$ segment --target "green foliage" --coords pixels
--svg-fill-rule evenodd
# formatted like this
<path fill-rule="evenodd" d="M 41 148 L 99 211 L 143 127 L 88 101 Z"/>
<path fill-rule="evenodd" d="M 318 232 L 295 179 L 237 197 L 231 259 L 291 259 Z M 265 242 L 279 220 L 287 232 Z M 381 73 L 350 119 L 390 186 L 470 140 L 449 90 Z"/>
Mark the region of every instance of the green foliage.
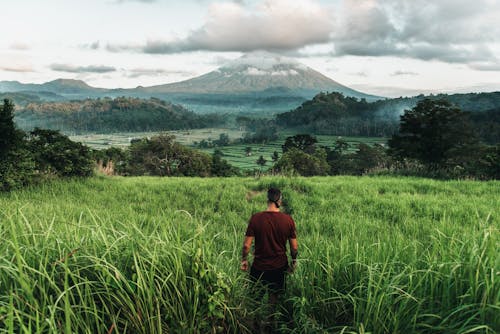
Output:
<path fill-rule="evenodd" d="M 181 106 L 172 104 L 155 98 L 143 99 L 128 97 L 119 97 L 114 99 L 107 98 L 89 99 L 78 101 L 48 102 L 30 103 L 17 112 L 16 119 L 22 128 L 30 129 L 34 127 L 40 127 L 80 133 L 89 132 L 149 131 L 158 131 L 179 129 L 202 128 L 223 124 L 224 122 L 221 116 L 212 114 L 199 115 L 187 110 Z"/>
<path fill-rule="evenodd" d="M 219 146 L 227 146 L 230 144 L 230 140 L 228 134 L 224 133 L 221 133 L 218 140 L 214 141 L 214 145 Z M 201 145 L 200 146 L 201 148 Z"/>
<path fill-rule="evenodd" d="M 422 95 L 406 98 L 385 99 L 369 103 L 363 100 L 357 100 L 356 98 L 346 97 L 339 93 L 321 93 L 292 111 L 276 115 L 277 124 L 283 127 L 298 129 L 317 134 L 331 134 L 347 136 L 390 136 L 397 132 L 399 115 L 405 110 L 413 108 L 421 101 L 427 99 L 434 101 L 447 100 L 453 105 L 458 107 L 470 116 L 474 130 L 482 140 L 490 144 L 500 143 L 500 121 L 499 117 L 500 99 L 500 92 L 486 93 L 457 94 L 449 95 L 443 94 L 426 96 Z"/>
<path fill-rule="evenodd" d="M 68 177 L 75 176 L 83 177 L 92 175 L 94 166 L 94 160 L 89 148 L 80 143 L 71 141 L 68 137 L 55 130 L 49 130 L 36 128 L 29 133 L 28 142 L 28 147 L 35 162 L 37 171 L 43 174 L 51 174 Z"/>
<path fill-rule="evenodd" d="M 328 164 L 326 160 L 326 153 L 324 149 L 316 149 L 312 155 L 296 148 L 292 148 L 285 152 L 274 166 L 273 169 L 277 172 L 285 174 L 296 174 L 304 176 L 323 175 L 327 175 L 329 170 Z"/>
<path fill-rule="evenodd" d="M 310 154 L 314 153 L 315 149 L 316 149 L 315 145 L 318 141 L 315 137 L 307 134 L 299 134 L 285 138 L 285 142 L 282 146 L 282 152 L 285 153 L 291 149 L 295 148 Z"/>
<path fill-rule="evenodd" d="M 174 141 L 175 137 L 171 135 L 161 135 L 150 138 L 146 138 L 132 142 L 130 148 L 130 160 L 126 171 L 131 175 L 180 176 L 209 176 L 211 171 L 211 157 L 203 152 L 191 149 Z"/>
<path fill-rule="evenodd" d="M 226 177 L 231 176 L 238 175 L 239 173 L 238 169 L 230 165 L 227 161 L 223 159 L 223 155 L 222 151 L 218 150 L 216 150 L 212 156 L 211 175 L 214 176 Z"/>
<path fill-rule="evenodd" d="M 24 186 L 32 182 L 34 171 L 34 163 L 32 158 L 26 148 L 26 144 L 24 138 L 24 133 L 16 128 L 13 121 L 14 113 L 14 105 L 10 100 L 5 99 L 0 109 L 0 191 L 7 191 Z"/>
<path fill-rule="evenodd" d="M 259 166 L 264 167 L 266 165 L 267 161 L 262 154 L 257 160 L 256 162 Z"/>
<path fill-rule="evenodd" d="M 275 140 L 279 138 L 278 134 L 278 130 L 276 125 L 274 121 L 270 120 L 253 120 L 253 127 L 252 125 L 253 132 L 247 132 L 242 140 L 243 143 L 257 143 L 264 144 Z"/>
<path fill-rule="evenodd" d="M 330 166 L 330 174 L 335 175 L 362 175 L 380 170 L 387 170 L 390 160 L 386 153 L 386 150 L 383 146 L 376 144 L 372 146 L 362 143 L 357 145 L 357 150 L 353 153 L 343 153 L 346 149 L 344 141 L 338 141 L 334 149 L 328 152 L 327 159 Z"/>
<path fill-rule="evenodd" d="M 287 278 L 287 290 L 275 309 L 278 333 L 480 333 L 491 334 L 500 332 L 500 320 L 498 316 L 500 283 L 498 265 L 500 182 L 440 181 L 417 178 L 386 177 L 240 178 L 216 179 L 184 178 L 96 178 L 61 180 L 7 194 L 0 194 L 0 268 L 0 332 L 13 333 L 178 333 L 260 333 L 253 324 L 263 309 L 254 307 L 247 286 L 247 274 L 239 271 L 239 256 L 248 216 L 265 208 L 265 189 L 271 185 L 280 187 L 284 194 L 286 212 L 292 212 L 297 225 L 300 251 L 297 270 Z"/>
<path fill-rule="evenodd" d="M 464 113 L 459 109 L 453 106 L 445 100 L 434 101 L 429 99 L 421 100 L 413 109 L 407 111 L 401 116 L 401 120 L 399 133 L 394 135 L 389 141 L 389 146 L 392 154 L 399 158 L 406 158 L 415 159 L 427 165 L 432 168 L 442 166 L 452 153 L 459 149 L 475 144 L 476 140 L 473 134 L 472 129 Z"/>
<path fill-rule="evenodd" d="M 6 159 L 7 155 L 18 147 L 22 145 L 23 137 L 23 132 L 16 129 L 14 122 L 14 105 L 9 99 L 4 99 L 2 107 L 0 109 L 0 161 Z"/>
<path fill-rule="evenodd" d="M 331 134 L 349 136 L 387 136 L 392 134 L 396 129 L 396 122 L 393 117 L 387 118 L 383 118 L 377 117 L 376 111 L 378 107 L 374 104 L 369 103 L 363 99 L 359 100 L 352 97 L 346 97 L 341 93 L 334 92 L 330 93 L 320 93 L 311 100 L 305 102 L 296 109 L 286 113 L 276 115 L 277 124 L 284 127 L 298 128 L 312 133 L 321 134 Z"/>

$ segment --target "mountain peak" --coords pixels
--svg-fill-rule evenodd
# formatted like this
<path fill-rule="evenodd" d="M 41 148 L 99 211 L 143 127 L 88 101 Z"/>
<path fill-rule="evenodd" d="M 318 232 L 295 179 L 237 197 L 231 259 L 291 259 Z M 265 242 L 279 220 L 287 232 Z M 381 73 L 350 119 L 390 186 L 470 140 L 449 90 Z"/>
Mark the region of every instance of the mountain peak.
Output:
<path fill-rule="evenodd" d="M 272 72 L 276 70 L 287 68 L 295 68 L 307 71 L 308 67 L 291 58 L 271 53 L 259 51 L 245 54 L 241 57 L 231 61 L 219 68 L 220 71 L 233 70 L 243 68 L 252 68 L 258 70 L 253 73 L 259 75 L 261 75 L 266 72 Z"/>
<path fill-rule="evenodd" d="M 49 82 L 47 82 L 43 85 L 48 85 L 53 86 L 57 85 L 58 86 L 63 86 L 75 88 L 82 88 L 87 89 L 92 87 L 88 85 L 88 84 L 81 80 L 71 79 L 64 79 L 60 78 Z"/>

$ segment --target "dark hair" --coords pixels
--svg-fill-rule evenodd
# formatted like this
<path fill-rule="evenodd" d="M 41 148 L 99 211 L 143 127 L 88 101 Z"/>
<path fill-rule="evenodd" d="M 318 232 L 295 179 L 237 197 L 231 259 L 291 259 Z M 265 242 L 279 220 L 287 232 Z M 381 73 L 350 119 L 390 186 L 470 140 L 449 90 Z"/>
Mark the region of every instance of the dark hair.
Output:
<path fill-rule="evenodd" d="M 281 198 L 281 192 L 279 189 L 275 188 L 269 188 L 268 192 L 267 193 L 268 201 L 274 203 L 279 209 L 279 205 L 278 202 Z"/>

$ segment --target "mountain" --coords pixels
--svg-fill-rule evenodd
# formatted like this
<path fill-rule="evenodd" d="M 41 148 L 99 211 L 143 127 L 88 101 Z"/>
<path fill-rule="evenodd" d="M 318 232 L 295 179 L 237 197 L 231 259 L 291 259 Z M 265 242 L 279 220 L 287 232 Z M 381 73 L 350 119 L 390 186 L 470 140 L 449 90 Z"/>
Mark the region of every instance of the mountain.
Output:
<path fill-rule="evenodd" d="M 267 53 L 250 53 L 223 66 L 216 70 L 200 76 L 180 82 L 149 87 L 141 87 L 134 90 L 153 94 L 172 93 L 217 94 L 242 94 L 258 92 L 265 92 L 269 93 L 273 90 L 278 90 L 279 94 L 297 92 L 309 98 L 321 91 L 335 91 L 340 92 L 347 96 L 370 99 L 371 100 L 380 98 L 351 89 L 292 59 Z"/>
<path fill-rule="evenodd" d="M 72 98 L 76 97 L 77 98 L 91 96 L 98 96 L 110 91 L 107 89 L 91 87 L 82 80 L 64 79 L 57 79 L 52 81 L 41 84 L 36 84 L 30 83 L 26 84 L 15 81 L 0 81 L 0 92 L 6 93 L 7 92 L 28 92 L 43 98 L 43 95 L 51 95 L 49 93 L 60 95 L 67 95 Z"/>

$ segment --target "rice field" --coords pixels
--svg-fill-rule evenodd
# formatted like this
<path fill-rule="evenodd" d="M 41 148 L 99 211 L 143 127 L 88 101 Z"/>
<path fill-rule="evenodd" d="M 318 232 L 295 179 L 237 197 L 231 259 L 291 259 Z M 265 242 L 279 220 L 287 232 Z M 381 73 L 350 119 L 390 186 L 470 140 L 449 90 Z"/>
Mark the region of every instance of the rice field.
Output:
<path fill-rule="evenodd" d="M 176 137 L 176 141 L 184 145 L 191 146 L 197 148 L 196 144 L 203 140 L 212 141 L 219 139 L 220 134 L 227 134 L 233 143 L 228 146 L 213 148 L 200 149 L 201 151 L 212 154 L 216 148 L 221 150 L 225 159 L 232 165 L 243 171 L 250 171 L 259 169 L 268 170 L 273 164 L 272 156 L 275 150 L 281 155 L 282 151 L 281 147 L 285 141 L 286 137 L 295 135 L 297 133 L 289 132 L 285 132 L 281 134 L 279 139 L 265 144 L 252 144 L 234 143 L 244 136 L 244 132 L 236 129 L 214 128 L 200 129 L 182 130 L 162 132 L 143 132 L 103 134 L 90 134 L 74 136 L 70 136 L 71 140 L 83 143 L 95 149 L 105 149 L 111 147 L 119 147 L 123 148 L 128 147 L 133 139 L 155 136 L 164 133 L 172 134 Z M 320 135 L 315 137 L 318 139 L 318 145 L 333 147 L 336 141 L 341 138 L 347 142 L 350 146 L 350 150 L 354 151 L 359 143 L 364 143 L 372 145 L 376 143 L 383 144 L 387 142 L 387 138 L 349 137 L 344 137 Z M 259 166 L 256 162 L 261 155 L 269 162 L 264 166 Z M 246 151 L 246 147 L 251 147 L 251 154 L 247 156 Z"/>
<path fill-rule="evenodd" d="M 55 181 L 0 196 L 0 333 L 259 333 L 267 326 L 279 333 L 500 333 L 500 285 L 499 230 L 500 182 L 446 181 L 394 177 L 232 178 L 221 179 L 136 177 L 130 178 L 98 176 L 85 180 Z M 296 272 L 287 278 L 287 290 L 276 309 L 269 310 L 265 300 L 253 300 L 245 273 L 239 270 L 241 246 L 249 215 L 265 208 L 265 192 L 270 185 L 283 189 L 286 211 L 292 214 L 297 224 L 299 247 L 299 264 Z M 274 320 L 269 323 L 269 312 L 274 312 Z"/>

